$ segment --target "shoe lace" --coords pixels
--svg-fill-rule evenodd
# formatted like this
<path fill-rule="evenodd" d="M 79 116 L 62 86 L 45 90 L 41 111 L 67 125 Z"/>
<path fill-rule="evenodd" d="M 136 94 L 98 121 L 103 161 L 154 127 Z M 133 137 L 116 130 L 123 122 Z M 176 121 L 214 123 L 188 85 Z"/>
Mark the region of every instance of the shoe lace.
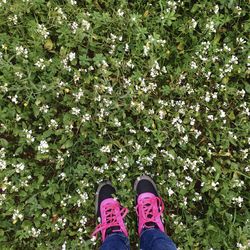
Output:
<path fill-rule="evenodd" d="M 120 225 L 120 221 L 118 220 L 116 211 L 118 210 L 122 218 L 122 219 L 127 215 L 128 211 L 128 209 L 126 208 L 120 208 L 122 207 L 118 204 L 108 204 L 103 207 L 103 208 L 106 219 L 106 220 L 98 225 L 97 226 L 92 234 L 92 236 L 96 237 L 98 233 L 99 232 L 104 230 L 104 234 L 108 228 L 118 226 L 120 227 L 120 229 L 114 230 L 111 231 L 114 232 L 122 232 Z"/>
<path fill-rule="evenodd" d="M 157 216 L 158 217 L 163 213 L 164 209 L 164 204 L 161 197 L 153 197 L 151 198 L 146 198 L 141 201 L 136 207 L 136 212 L 138 217 L 142 216 L 143 218 L 143 223 L 145 228 L 151 228 L 155 227 L 155 224 L 153 225 L 148 225 L 145 223 L 151 222 L 155 223 Z M 155 207 L 156 205 L 158 209 L 156 211 Z"/>

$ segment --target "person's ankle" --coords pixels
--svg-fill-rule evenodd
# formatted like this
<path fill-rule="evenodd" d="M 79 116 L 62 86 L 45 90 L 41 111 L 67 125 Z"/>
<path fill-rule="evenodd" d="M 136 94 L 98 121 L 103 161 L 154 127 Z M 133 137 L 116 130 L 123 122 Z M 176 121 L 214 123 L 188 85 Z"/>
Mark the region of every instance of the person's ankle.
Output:
<path fill-rule="evenodd" d="M 120 227 L 121 226 L 112 226 L 114 227 L 107 228 L 105 235 L 105 238 L 115 233 L 122 233 L 122 231 Z"/>

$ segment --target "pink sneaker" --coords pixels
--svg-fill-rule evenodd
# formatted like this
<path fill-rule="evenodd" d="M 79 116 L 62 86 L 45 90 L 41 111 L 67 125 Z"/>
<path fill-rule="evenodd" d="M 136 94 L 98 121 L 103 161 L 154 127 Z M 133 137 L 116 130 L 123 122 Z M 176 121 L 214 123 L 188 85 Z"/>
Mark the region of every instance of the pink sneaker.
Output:
<path fill-rule="evenodd" d="M 95 236 L 101 231 L 102 237 L 102 241 L 104 241 L 109 234 L 116 232 L 123 232 L 128 238 L 128 233 L 126 227 L 124 223 L 124 218 L 128 212 L 128 209 L 126 208 L 121 207 L 120 203 L 115 199 L 111 196 L 115 194 L 115 190 L 112 185 L 110 181 L 105 181 L 100 184 L 97 190 L 96 195 L 96 213 L 101 222 L 95 229 L 93 233 L 92 232 L 92 237 Z"/>
<path fill-rule="evenodd" d="M 153 180 L 149 176 L 143 175 L 137 179 L 134 185 L 134 189 L 137 195 L 136 198 L 136 210 L 138 221 L 138 232 L 140 236 L 142 231 L 142 230 L 148 228 L 157 228 L 164 232 L 163 216 L 164 206 L 162 199 L 158 195 L 156 186 Z"/>

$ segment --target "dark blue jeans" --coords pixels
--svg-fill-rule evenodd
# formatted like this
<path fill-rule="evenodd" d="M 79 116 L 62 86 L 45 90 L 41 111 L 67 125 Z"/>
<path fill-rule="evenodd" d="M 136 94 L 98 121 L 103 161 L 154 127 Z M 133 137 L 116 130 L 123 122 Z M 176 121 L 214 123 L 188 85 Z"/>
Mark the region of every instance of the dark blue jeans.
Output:
<path fill-rule="evenodd" d="M 176 250 L 176 247 L 174 243 L 169 236 L 162 232 L 158 229 L 147 229 L 143 231 L 140 237 L 140 249 L 143 250 Z M 113 233 L 108 236 L 107 237 L 103 243 L 100 249 L 101 250 L 128 250 L 130 249 L 129 242 L 128 238 L 122 233 L 118 232 L 120 233 Z"/>

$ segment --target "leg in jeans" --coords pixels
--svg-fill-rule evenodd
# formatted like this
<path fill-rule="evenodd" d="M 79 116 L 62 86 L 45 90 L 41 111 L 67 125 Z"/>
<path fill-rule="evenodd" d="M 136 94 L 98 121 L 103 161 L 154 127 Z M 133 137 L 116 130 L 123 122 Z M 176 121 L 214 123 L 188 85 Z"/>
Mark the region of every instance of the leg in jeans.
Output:
<path fill-rule="evenodd" d="M 129 245 L 129 241 L 127 237 L 122 233 L 113 233 L 108 236 L 107 237 L 103 243 L 100 249 L 101 250 L 128 250 L 130 249 Z"/>
<path fill-rule="evenodd" d="M 130 250 L 129 246 L 128 233 L 124 220 L 125 217 L 128 212 L 127 208 L 122 207 L 118 200 L 113 198 L 116 192 L 110 181 L 105 181 L 99 184 L 96 194 L 96 213 L 101 223 L 97 226 L 91 236 L 95 238 L 100 231 L 102 238 L 102 242 L 101 250 Z"/>
<path fill-rule="evenodd" d="M 164 230 L 164 224 L 162 215 L 164 210 L 164 204 L 162 199 L 159 195 L 157 191 L 156 185 L 152 179 L 149 176 L 143 175 L 137 179 L 134 186 L 134 189 L 136 193 L 136 209 L 138 221 L 138 233 L 140 236 L 140 244 L 141 250 L 176 250 L 176 247 L 172 240 L 168 237 Z"/>
<path fill-rule="evenodd" d="M 142 232 L 140 238 L 140 249 L 143 250 L 176 250 L 176 247 L 174 243 L 169 236 L 168 236 L 164 233 L 158 229 L 153 228 L 151 229 L 147 229 Z"/>

